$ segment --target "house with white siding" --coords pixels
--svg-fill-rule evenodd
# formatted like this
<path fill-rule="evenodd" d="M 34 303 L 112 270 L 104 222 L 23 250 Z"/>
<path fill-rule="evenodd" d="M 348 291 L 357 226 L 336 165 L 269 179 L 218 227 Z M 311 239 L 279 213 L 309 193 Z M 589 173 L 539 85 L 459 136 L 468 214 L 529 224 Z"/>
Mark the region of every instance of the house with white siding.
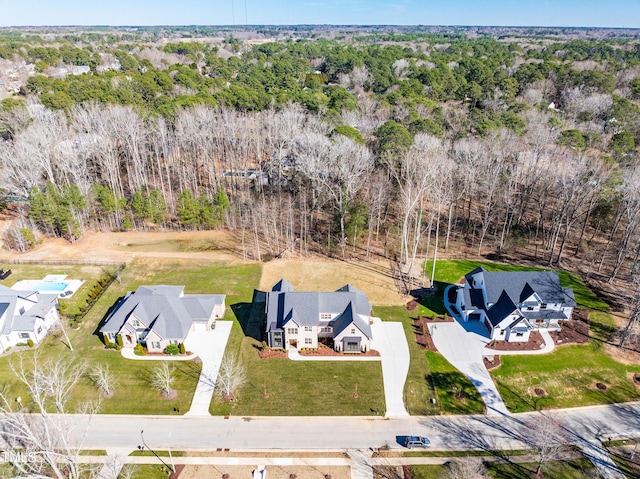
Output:
<path fill-rule="evenodd" d="M 0 353 L 16 345 L 26 343 L 30 340 L 36 345 L 44 339 L 48 332 L 59 320 L 57 294 L 43 294 L 36 291 L 19 291 L 0 285 Z"/>
<path fill-rule="evenodd" d="M 544 329 L 559 330 L 561 321 L 570 320 L 576 303 L 572 288 L 561 286 L 557 271 L 489 272 L 481 266 L 466 274 L 464 282 L 457 290 L 455 306 L 464 321 L 480 321 L 488 328 L 491 339 L 522 342 L 528 341 L 530 332 L 535 329 Z"/>
<path fill-rule="evenodd" d="M 178 345 L 185 342 L 189 335 L 201 333 L 214 328 L 216 319 L 222 318 L 225 311 L 225 295 L 184 294 L 184 286 L 173 286 L 159 285 L 157 286 L 141 286 L 134 292 L 130 292 L 116 304 L 100 329 L 105 340 L 116 343 L 118 334 L 121 338 L 123 347 L 133 347 L 138 343 L 146 347 L 149 352 L 160 353 L 170 344 Z"/>
<path fill-rule="evenodd" d="M 320 341 L 332 346 L 335 351 L 356 353 L 365 352 L 371 349 L 371 306 L 365 294 L 349 284 L 333 292 L 296 292 L 291 284 L 282 278 L 266 296 L 265 325 L 267 342 L 270 347 L 287 349 L 298 348 L 316 349 Z"/>

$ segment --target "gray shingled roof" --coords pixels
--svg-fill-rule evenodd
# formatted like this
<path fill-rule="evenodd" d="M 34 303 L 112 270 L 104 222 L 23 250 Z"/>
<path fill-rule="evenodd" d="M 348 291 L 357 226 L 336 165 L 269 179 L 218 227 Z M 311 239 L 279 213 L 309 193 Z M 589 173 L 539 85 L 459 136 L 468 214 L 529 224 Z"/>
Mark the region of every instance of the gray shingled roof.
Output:
<path fill-rule="evenodd" d="M 496 326 L 503 320 L 517 309 L 517 307 L 506 292 L 503 291 L 498 300 L 493 306 L 488 309 L 487 314 L 492 325 Z"/>
<path fill-rule="evenodd" d="M 127 294 L 114 310 L 100 330 L 101 333 L 119 333 L 132 314 L 144 325 L 164 339 L 184 339 L 192 325 L 193 321 L 207 320 L 211 315 L 216 304 L 224 304 L 225 295 L 181 295 L 185 286 L 160 286 L 141 286 L 135 293 L 131 292 Z"/>
<path fill-rule="evenodd" d="M 318 326 L 320 322 L 320 313 L 329 313 L 342 315 L 351 307 L 350 315 L 361 331 L 370 338 L 371 334 L 369 325 L 357 317 L 360 315 L 368 317 L 372 307 L 364 294 L 352 286 L 347 285 L 334 292 L 295 292 L 293 288 L 281 291 L 272 288 L 271 292 L 267 293 L 266 306 L 266 325 L 267 331 L 282 329 L 292 317 L 299 326 Z M 275 286 L 285 284 L 291 286 L 286 280 L 281 280 Z M 341 319 L 340 325 L 348 319 Z M 340 319 L 336 317 L 334 321 Z"/>
<path fill-rule="evenodd" d="M 5 320 L 2 326 L 0 334 L 7 335 L 14 331 L 33 331 L 36 322 L 38 318 L 43 318 L 56 304 L 57 294 L 40 294 L 34 291 L 18 291 L 0 284 L 0 316 L 6 312 Z M 31 305 L 21 316 L 17 308 L 17 304 L 19 297 L 29 302 Z"/>
<path fill-rule="evenodd" d="M 486 290 L 488 303 L 493 303 L 497 301 L 503 291 L 507 292 L 514 303 L 520 302 L 520 297 L 524 290 L 533 290 L 540 298 L 543 303 L 564 303 L 567 297 L 560 284 L 558 273 L 551 271 L 495 272 L 484 271 L 484 282 Z"/>

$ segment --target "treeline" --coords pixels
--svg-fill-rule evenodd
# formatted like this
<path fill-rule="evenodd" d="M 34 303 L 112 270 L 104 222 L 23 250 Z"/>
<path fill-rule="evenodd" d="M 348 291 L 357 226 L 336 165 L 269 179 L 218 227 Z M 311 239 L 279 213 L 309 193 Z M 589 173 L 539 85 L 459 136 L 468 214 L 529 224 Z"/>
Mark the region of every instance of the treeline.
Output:
<path fill-rule="evenodd" d="M 408 266 L 457 240 L 473 247 L 479 254 L 524 249 L 555 266 L 571 255 L 585 260 L 591 271 L 613 279 L 622 271 L 628 273 L 639 257 L 640 202 L 637 145 L 640 140 L 640 47 L 632 41 L 551 41 L 525 37 L 511 43 L 487 36 L 470 39 L 457 35 L 388 36 L 363 37 L 351 43 L 322 39 L 248 45 L 228 35 L 219 45 L 179 41 L 156 46 L 137 44 L 92 46 L 92 57 L 108 54 L 119 62 L 120 70 L 57 78 L 35 74 L 25 83 L 24 96 L 3 101 L 0 116 L 2 183 L 6 190 L 30 197 L 29 223 L 12 236 L 38 230 L 74 240 L 88 227 L 116 230 L 158 228 L 232 228 L 240 233 L 245 256 L 258 259 L 294 250 L 304 254 L 311 249 L 341 255 L 381 248 Z M 21 50 L 32 62 L 79 57 L 73 48 L 50 47 Z"/>

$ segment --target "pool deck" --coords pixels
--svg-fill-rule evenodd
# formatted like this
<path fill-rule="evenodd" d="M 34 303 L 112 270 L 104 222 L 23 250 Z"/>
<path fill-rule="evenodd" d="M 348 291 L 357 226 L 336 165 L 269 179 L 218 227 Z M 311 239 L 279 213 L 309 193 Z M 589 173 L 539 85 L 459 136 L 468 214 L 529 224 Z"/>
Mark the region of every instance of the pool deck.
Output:
<path fill-rule="evenodd" d="M 63 281 L 66 277 L 66 275 L 48 275 L 42 280 L 20 280 L 11 288 L 18 291 L 35 291 L 41 294 L 57 294 L 58 298 L 69 298 L 77 291 L 84 282 L 84 280 L 69 280 Z M 57 285 L 61 286 L 58 288 L 54 287 Z"/>

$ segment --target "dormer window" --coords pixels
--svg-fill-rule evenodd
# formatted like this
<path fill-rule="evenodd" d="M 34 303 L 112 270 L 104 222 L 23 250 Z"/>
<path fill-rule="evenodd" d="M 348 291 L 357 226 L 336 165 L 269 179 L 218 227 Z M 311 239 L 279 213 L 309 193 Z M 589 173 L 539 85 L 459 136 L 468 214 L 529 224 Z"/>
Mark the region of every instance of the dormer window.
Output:
<path fill-rule="evenodd" d="M 541 309 L 545 309 L 547 308 L 547 304 L 545 303 L 541 303 L 540 308 Z"/>
<path fill-rule="evenodd" d="M 136 328 L 140 327 L 140 323 L 137 319 L 133 319 L 131 323 L 133 327 L 137 327 Z"/>
<path fill-rule="evenodd" d="M 19 315 L 23 315 L 25 312 L 25 307 L 21 307 L 19 311 Z"/>
<path fill-rule="evenodd" d="M 320 313 L 320 320 L 323 321 L 329 321 L 333 318 L 332 317 L 331 313 Z"/>

